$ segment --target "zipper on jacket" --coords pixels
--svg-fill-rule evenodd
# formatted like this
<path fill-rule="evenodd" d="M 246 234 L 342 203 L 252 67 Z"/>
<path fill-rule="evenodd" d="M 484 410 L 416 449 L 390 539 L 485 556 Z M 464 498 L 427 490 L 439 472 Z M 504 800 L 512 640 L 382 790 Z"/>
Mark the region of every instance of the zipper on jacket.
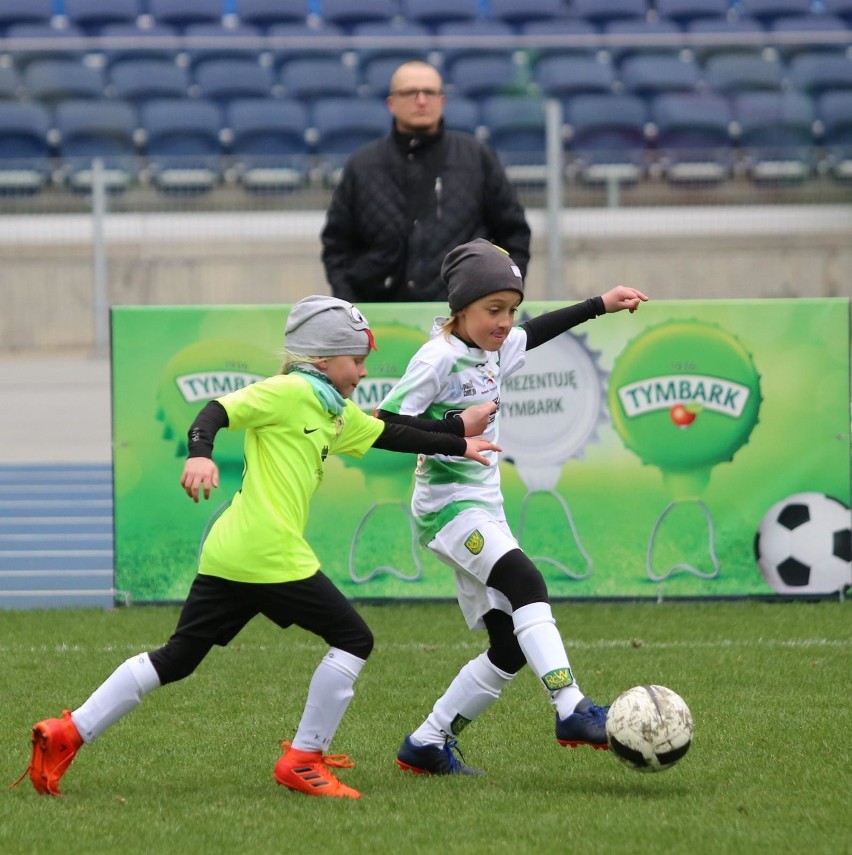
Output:
<path fill-rule="evenodd" d="M 435 180 L 435 185 L 436 209 L 437 219 L 441 221 L 442 215 L 442 180 L 439 175 Z"/>

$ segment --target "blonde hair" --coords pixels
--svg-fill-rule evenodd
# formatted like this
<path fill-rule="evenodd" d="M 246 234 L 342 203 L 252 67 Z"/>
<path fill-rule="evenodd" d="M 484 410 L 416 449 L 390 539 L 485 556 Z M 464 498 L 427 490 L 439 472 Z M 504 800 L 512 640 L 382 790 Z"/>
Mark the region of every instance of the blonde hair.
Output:
<path fill-rule="evenodd" d="M 452 334 L 455 333 L 459 325 L 457 313 L 453 313 L 449 318 L 447 318 L 441 326 L 441 331 L 448 340 Z"/>
<path fill-rule="evenodd" d="M 318 361 L 330 357 L 310 356 L 290 351 L 285 348 L 282 352 L 282 362 L 279 374 L 285 375 L 290 373 L 294 365 L 299 364 L 314 364 Z"/>

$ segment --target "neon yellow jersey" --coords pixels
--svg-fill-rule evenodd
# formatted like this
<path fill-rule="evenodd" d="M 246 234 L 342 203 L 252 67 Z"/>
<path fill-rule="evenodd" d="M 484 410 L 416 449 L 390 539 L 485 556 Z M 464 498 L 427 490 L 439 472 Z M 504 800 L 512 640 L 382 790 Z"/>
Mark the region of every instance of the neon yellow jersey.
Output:
<path fill-rule="evenodd" d="M 348 401 L 340 417 L 326 411 L 307 380 L 297 375 L 277 375 L 222 396 L 218 399 L 229 415 L 229 430 L 245 430 L 245 466 L 241 488 L 210 530 L 202 549 L 199 572 L 236 581 L 259 583 L 294 581 L 312 576 L 320 563 L 304 537 L 310 499 L 322 481 L 326 456 L 338 454 L 362 457 L 383 431 L 383 422 L 362 412 L 352 401 Z"/>

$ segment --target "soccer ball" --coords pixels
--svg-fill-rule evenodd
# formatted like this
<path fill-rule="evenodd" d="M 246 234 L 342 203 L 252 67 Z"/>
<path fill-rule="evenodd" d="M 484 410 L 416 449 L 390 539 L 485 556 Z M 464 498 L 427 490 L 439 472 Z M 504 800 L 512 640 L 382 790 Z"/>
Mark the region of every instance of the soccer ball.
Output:
<path fill-rule="evenodd" d="M 818 492 L 805 492 L 792 495 L 773 505 L 764 516 L 759 526 L 754 543 L 755 559 L 764 578 L 775 591 L 782 594 L 830 594 L 843 590 L 852 583 L 852 514 L 842 502 Z"/>
<path fill-rule="evenodd" d="M 633 769 L 642 772 L 657 772 L 672 768 L 687 752 L 691 744 L 693 732 L 693 721 L 691 713 L 685 701 L 671 689 L 657 685 L 645 685 L 631 688 L 619 696 L 611 705 L 605 721 L 608 743 L 611 750 L 621 761 Z"/>

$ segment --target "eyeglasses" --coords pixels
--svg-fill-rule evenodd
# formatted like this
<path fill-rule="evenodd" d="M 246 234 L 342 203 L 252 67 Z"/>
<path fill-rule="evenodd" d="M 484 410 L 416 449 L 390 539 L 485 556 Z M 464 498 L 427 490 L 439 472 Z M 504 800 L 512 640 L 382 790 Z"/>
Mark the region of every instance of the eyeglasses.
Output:
<path fill-rule="evenodd" d="M 441 90 L 429 88 L 417 89 L 407 89 L 391 91 L 390 95 L 407 100 L 415 100 L 418 96 L 422 96 L 427 100 L 431 100 L 439 97 L 444 94 Z"/>

